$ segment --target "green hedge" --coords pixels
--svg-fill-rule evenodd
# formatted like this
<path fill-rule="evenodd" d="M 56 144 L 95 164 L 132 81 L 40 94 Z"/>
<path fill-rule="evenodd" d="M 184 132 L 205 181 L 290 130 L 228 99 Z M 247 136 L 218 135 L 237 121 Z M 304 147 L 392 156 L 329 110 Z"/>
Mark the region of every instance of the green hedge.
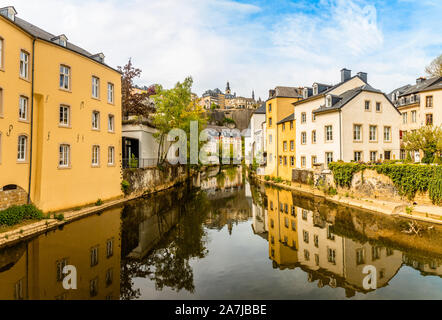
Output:
<path fill-rule="evenodd" d="M 12 226 L 20 223 L 25 220 L 39 220 L 43 219 L 43 213 L 33 205 L 24 205 L 20 206 L 13 206 L 0 212 L 0 225 L 7 226 Z"/>
<path fill-rule="evenodd" d="M 399 190 L 400 194 L 406 196 L 409 200 L 413 200 L 417 192 L 424 192 L 429 191 L 429 195 L 434 204 L 442 204 L 442 166 L 429 165 L 407 164 L 393 163 L 395 162 L 367 165 L 368 164 L 352 163 L 336 162 L 330 164 L 329 167 L 333 172 L 336 185 L 342 187 L 350 187 L 353 176 L 355 173 L 369 169 L 375 170 L 378 173 L 388 176 L 392 181 L 395 187 Z"/>

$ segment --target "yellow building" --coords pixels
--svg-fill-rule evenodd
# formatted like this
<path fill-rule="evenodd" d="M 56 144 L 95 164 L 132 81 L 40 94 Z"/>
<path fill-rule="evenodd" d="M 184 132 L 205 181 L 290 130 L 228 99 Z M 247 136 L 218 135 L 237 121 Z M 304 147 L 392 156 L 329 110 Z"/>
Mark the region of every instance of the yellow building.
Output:
<path fill-rule="evenodd" d="M 296 132 L 295 127 L 295 123 L 294 114 L 290 115 L 277 123 L 278 137 L 278 145 L 277 149 L 278 151 L 277 156 L 278 161 L 277 166 L 277 175 L 285 180 L 292 181 L 292 169 L 295 168 L 296 161 L 295 157 L 296 155 L 295 134 Z"/>
<path fill-rule="evenodd" d="M 278 122 L 284 120 L 291 115 L 294 111 L 293 103 L 300 100 L 302 97 L 300 88 L 290 87 L 276 87 L 275 89 L 269 91 L 269 97 L 266 103 L 266 146 L 267 154 L 266 175 L 268 175 L 276 177 L 280 175 L 279 156 L 283 156 L 280 149 L 281 139 L 279 136 L 278 126 Z M 284 137 L 288 138 L 290 135 L 289 131 L 285 132 Z M 294 131 L 293 132 L 293 138 L 287 141 L 295 140 Z M 289 157 L 286 161 L 290 162 Z M 289 176 L 291 181 L 291 173 Z"/>
<path fill-rule="evenodd" d="M 288 191 L 282 190 L 280 191 L 276 189 L 267 187 L 265 191 L 267 199 L 268 225 L 269 256 L 279 268 L 283 269 L 288 268 L 294 268 L 298 260 L 298 239 L 296 213 L 296 209 L 293 203 L 292 193 Z"/>
<path fill-rule="evenodd" d="M 0 209 L 12 204 L 15 194 L 26 194 L 35 205 L 45 211 L 53 211 L 92 203 L 100 199 L 105 200 L 121 196 L 120 184 L 121 138 L 121 74 L 104 63 L 104 54 L 92 54 L 70 43 L 65 35 L 55 36 L 17 17 L 14 7 L 0 8 L 0 196 Z"/>

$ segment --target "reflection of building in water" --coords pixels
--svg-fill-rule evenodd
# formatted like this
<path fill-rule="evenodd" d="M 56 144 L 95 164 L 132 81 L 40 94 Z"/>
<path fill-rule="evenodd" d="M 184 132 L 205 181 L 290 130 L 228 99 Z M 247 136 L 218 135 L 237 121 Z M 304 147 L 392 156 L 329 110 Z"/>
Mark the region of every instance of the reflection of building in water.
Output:
<path fill-rule="evenodd" d="M 242 189 L 244 185 L 243 180 L 243 175 L 241 167 L 235 168 L 235 167 L 224 170 L 220 173 L 216 172 L 201 181 L 201 189 L 208 194 L 210 199 L 216 198 L 220 198 L 229 197 L 235 192 Z"/>
<path fill-rule="evenodd" d="M 274 265 L 283 269 L 288 267 L 293 268 L 298 266 L 308 273 L 309 281 L 318 281 L 319 288 L 325 285 L 345 288 L 348 297 L 353 296 L 355 292 L 368 292 L 362 287 L 363 280 L 367 275 L 362 273 L 363 267 L 368 264 L 377 268 L 377 288 L 383 287 L 388 284 L 389 280 L 393 278 L 402 265 L 402 252 L 383 247 L 374 246 L 369 243 L 362 244 L 349 238 L 338 236 L 333 233 L 333 225 L 317 212 L 298 207 L 293 202 L 293 194 L 288 191 L 266 188 L 269 241 L 269 256 L 273 260 Z M 259 221 L 254 221 L 254 225 L 259 225 Z M 259 217 L 258 213 L 254 216 Z"/>
<path fill-rule="evenodd" d="M 120 216 L 121 208 L 111 210 L 100 216 L 95 215 L 64 226 L 62 231 L 52 231 L 12 248 L 6 248 L 0 252 L 0 300 L 19 299 L 46 300 L 59 299 L 120 299 L 120 248 L 121 244 L 120 233 Z M 62 271 L 65 265 L 74 265 L 77 271 L 77 290 L 65 290 L 62 284 L 63 276 Z"/>
<path fill-rule="evenodd" d="M 289 268 L 293 268 L 298 260 L 297 250 L 298 246 L 298 228 L 296 218 L 296 210 L 292 202 L 291 192 L 282 192 L 269 188 L 266 191 L 267 198 L 268 228 L 269 256 L 274 262 L 275 267 L 279 266 L 282 269 L 289 267 Z"/>
<path fill-rule="evenodd" d="M 428 259 L 420 259 L 412 257 L 406 254 L 404 254 L 403 259 L 404 264 L 408 265 L 415 269 L 420 270 L 423 275 L 432 275 L 442 277 L 442 260 L 434 259 L 436 258 Z M 422 260 L 427 260 L 423 263 Z"/>

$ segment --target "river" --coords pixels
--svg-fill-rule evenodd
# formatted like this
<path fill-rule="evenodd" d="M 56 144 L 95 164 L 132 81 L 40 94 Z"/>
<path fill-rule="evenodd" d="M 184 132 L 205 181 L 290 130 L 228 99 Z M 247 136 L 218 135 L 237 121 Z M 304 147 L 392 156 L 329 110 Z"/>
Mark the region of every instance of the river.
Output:
<path fill-rule="evenodd" d="M 192 191 L 182 187 L 150 197 L 142 198 L 71 223 L 13 246 L 0 249 L 0 299 L 220 299 L 442 299 L 442 228 L 421 224 L 422 231 L 420 235 L 407 234 L 409 221 L 336 205 L 325 200 L 249 182 L 242 168 L 229 168 L 219 174 L 215 171 L 206 175 Z M 74 267 L 76 276 L 76 289 L 66 290 L 63 285 L 63 269 L 66 265 Z M 363 283 L 367 276 L 372 277 L 368 287 Z M 364 273 L 365 266 L 370 266 L 370 273 Z"/>

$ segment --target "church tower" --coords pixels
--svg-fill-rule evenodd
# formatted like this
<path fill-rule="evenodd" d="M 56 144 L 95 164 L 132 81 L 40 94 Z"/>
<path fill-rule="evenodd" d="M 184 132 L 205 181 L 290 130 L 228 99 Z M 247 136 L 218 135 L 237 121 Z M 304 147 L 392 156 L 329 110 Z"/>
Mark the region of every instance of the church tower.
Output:
<path fill-rule="evenodd" d="M 226 95 L 230 95 L 231 93 L 230 85 L 228 81 L 227 84 L 225 92 Z"/>
<path fill-rule="evenodd" d="M 252 100 L 255 101 L 255 94 L 253 89 L 252 92 Z"/>

